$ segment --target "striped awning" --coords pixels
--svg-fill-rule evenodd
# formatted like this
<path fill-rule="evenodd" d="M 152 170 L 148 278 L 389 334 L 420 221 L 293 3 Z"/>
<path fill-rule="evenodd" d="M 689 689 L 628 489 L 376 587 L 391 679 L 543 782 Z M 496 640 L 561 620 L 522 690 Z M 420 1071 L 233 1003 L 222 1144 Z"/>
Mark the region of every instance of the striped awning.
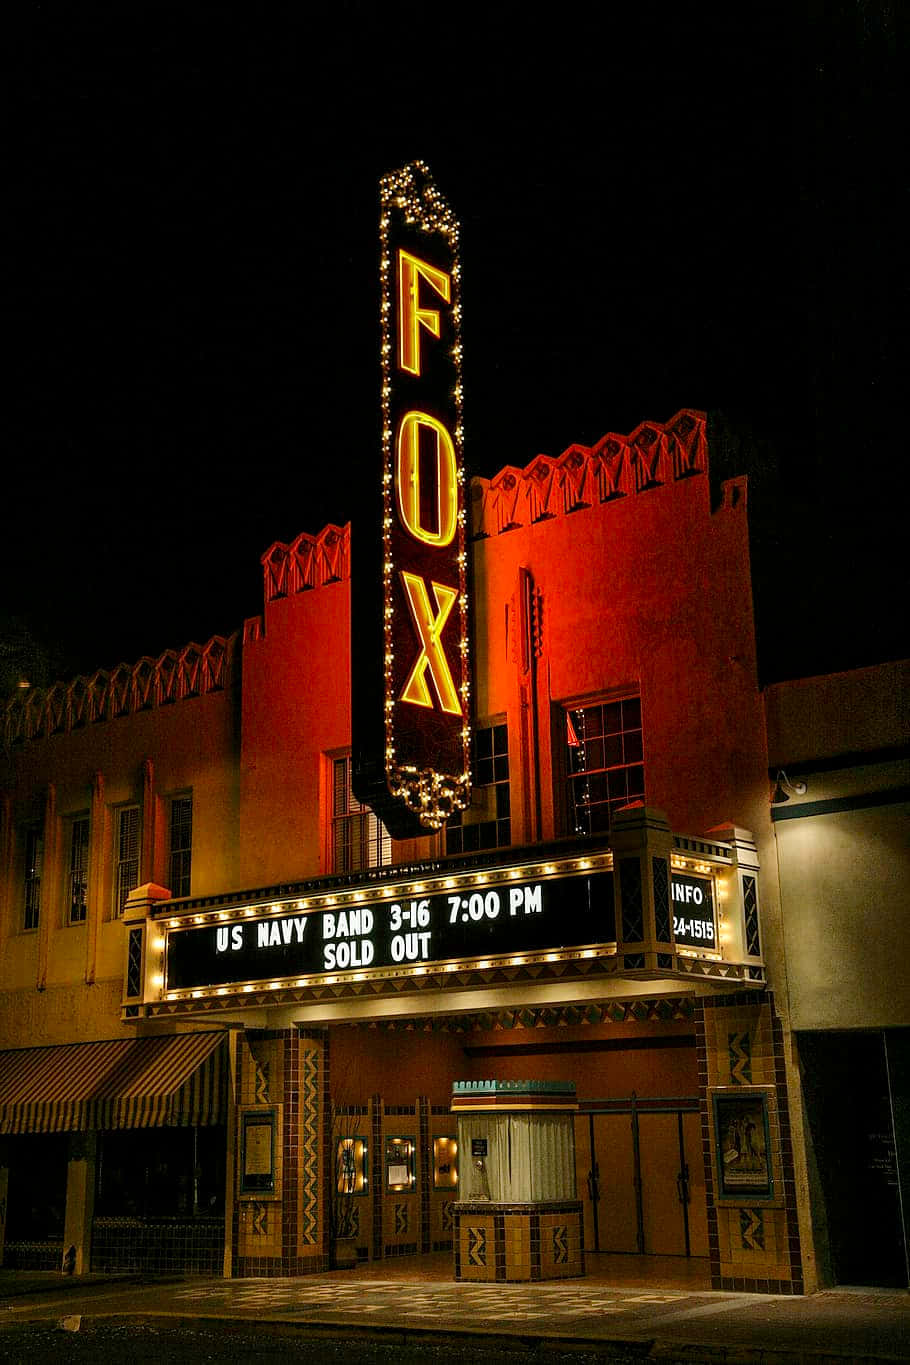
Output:
<path fill-rule="evenodd" d="M 210 1125 L 224 1122 L 226 1107 L 225 1033 L 207 1032 L 22 1049 L 0 1052 L 0 1133 L 46 1133 L 94 1129 Z"/>

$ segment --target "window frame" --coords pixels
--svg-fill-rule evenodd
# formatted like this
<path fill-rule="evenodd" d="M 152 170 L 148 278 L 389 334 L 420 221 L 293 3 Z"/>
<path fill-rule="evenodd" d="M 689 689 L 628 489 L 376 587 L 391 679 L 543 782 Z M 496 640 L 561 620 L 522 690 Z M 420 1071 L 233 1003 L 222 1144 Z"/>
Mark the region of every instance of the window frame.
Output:
<path fill-rule="evenodd" d="M 472 808 L 457 814 L 447 822 L 445 829 L 445 856 L 456 856 L 512 846 L 511 773 L 508 720 L 502 715 L 474 725 L 471 740 L 472 804 L 476 811 L 480 803 L 476 802 L 473 794 L 482 792 L 490 794 L 484 800 L 492 799 L 492 818 L 471 819 Z M 490 737 L 490 753 L 479 754 L 478 749 L 479 735 L 488 733 Z M 465 834 L 467 830 L 475 831 L 478 842 L 475 847 L 465 848 Z M 492 843 L 484 841 L 481 831 L 493 828 L 494 839 Z M 482 772 L 488 770 L 492 780 L 484 782 L 479 780 Z M 504 738 L 505 747 L 497 750 L 497 738 Z M 505 776 L 497 776 L 505 765 Z M 481 818 L 491 813 L 482 809 Z M 503 814 L 501 808 L 504 803 L 508 812 Z M 505 792 L 505 803 L 500 795 L 501 790 Z M 453 847 L 460 842 L 461 848 Z"/>
<path fill-rule="evenodd" d="M 66 832 L 67 866 L 64 873 L 65 883 L 65 922 L 67 926 L 76 926 L 86 923 L 88 916 L 88 899 L 90 864 L 91 832 L 90 812 L 78 812 L 66 818 Z M 75 877 L 77 872 L 81 874 L 81 914 L 77 915 L 73 913 L 76 903 L 74 895 Z M 73 864 L 76 853 L 76 832 L 81 829 L 85 831 L 79 845 L 83 860 L 78 868 Z"/>
<path fill-rule="evenodd" d="M 369 806 L 358 801 L 352 790 L 351 751 L 341 751 L 325 755 L 326 786 L 327 870 L 336 875 L 349 875 L 373 868 L 391 866 L 393 861 L 393 849 L 391 836 L 382 822 Z M 344 846 L 351 851 L 351 856 L 339 858 L 338 829 L 345 827 L 353 833 L 359 824 L 359 831 Z M 348 808 L 338 812 L 339 772 L 343 766 L 343 804 Z M 359 861 L 352 851 L 356 848 L 359 852 Z"/>
<path fill-rule="evenodd" d="M 647 803 L 647 781 L 642 700 L 640 688 L 630 686 L 623 689 L 561 704 L 561 766 L 562 804 L 566 833 L 573 836 L 592 838 L 609 835 L 614 811 L 635 802 Z M 602 779 L 607 796 L 586 802 L 579 802 L 575 796 L 577 780 L 585 776 Z M 573 750 L 578 746 L 583 748 L 588 745 L 600 747 L 602 761 L 573 771 Z M 578 735 L 578 714 L 598 710 L 602 713 L 597 727 L 590 736 Z M 607 709 L 620 707 L 620 727 L 608 729 Z M 610 774 L 624 774 L 624 792 L 614 794 Z M 638 723 L 626 724 L 625 705 L 635 703 Z M 640 768 L 641 780 L 632 784 L 641 790 L 629 791 L 629 775 Z M 620 761 L 610 761 L 608 749 L 620 745 Z M 606 811 L 606 821 L 591 821 L 593 811 Z M 587 827 L 581 827 L 579 811 L 588 811 Z M 574 734 L 576 743 L 569 737 Z"/>
<path fill-rule="evenodd" d="M 167 884 L 173 898 L 177 899 L 190 896 L 192 883 L 193 828 L 193 791 L 187 790 L 170 795 L 167 800 L 168 823 L 167 828 Z M 186 846 L 174 847 L 175 823 L 174 816 L 177 806 L 184 803 L 189 806 L 189 841 Z M 179 873 L 180 889 L 174 883 L 179 879 L 174 876 L 175 860 L 185 857 L 187 865 Z"/>
<path fill-rule="evenodd" d="M 23 866 L 22 889 L 22 928 L 24 932 L 33 932 L 39 930 L 41 910 L 41 889 L 45 849 L 45 830 L 42 822 L 33 822 L 23 827 Z"/>
<path fill-rule="evenodd" d="M 113 912 L 115 918 L 121 918 L 129 893 L 140 884 L 142 847 L 142 810 L 141 803 L 134 801 L 115 806 L 113 824 L 112 892 Z M 122 846 L 121 823 L 126 813 L 136 811 L 135 856 L 125 859 L 121 856 Z M 135 880 L 131 886 L 127 887 L 123 895 L 121 869 L 127 864 L 135 861 L 136 867 Z"/>

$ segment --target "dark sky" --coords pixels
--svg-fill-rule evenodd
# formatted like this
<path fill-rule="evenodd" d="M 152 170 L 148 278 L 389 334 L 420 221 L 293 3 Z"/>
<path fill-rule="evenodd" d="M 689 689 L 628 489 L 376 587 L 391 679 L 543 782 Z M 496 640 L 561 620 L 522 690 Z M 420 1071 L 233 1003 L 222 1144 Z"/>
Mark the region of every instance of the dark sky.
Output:
<path fill-rule="evenodd" d="M 226 6 L 32 7 L 11 86 L 17 115 L 7 212 L 14 233 L 6 320 L 9 367 L 0 621 L 12 616 L 49 650 L 55 674 L 90 671 L 231 631 L 262 608 L 260 557 L 270 544 L 351 516 L 351 490 L 373 475 L 378 457 L 377 181 L 382 173 L 422 156 L 462 221 L 467 445 L 473 471 L 484 474 L 694 406 L 718 413 L 716 471 L 750 474 L 763 671 L 766 678 L 872 661 L 904 652 L 905 418 L 897 409 L 906 313 L 906 174 L 898 139 L 904 77 L 905 18 L 897 4 L 728 6 L 725 21 L 711 6 L 567 4 L 538 16 L 526 5 L 361 5 L 249 7 L 245 24 Z"/>

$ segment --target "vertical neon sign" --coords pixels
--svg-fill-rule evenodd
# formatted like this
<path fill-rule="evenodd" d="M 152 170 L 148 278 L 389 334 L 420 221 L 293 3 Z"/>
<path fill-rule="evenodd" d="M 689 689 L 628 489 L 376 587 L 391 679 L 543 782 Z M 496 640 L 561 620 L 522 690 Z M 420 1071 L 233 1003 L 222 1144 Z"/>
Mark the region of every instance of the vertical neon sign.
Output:
<path fill-rule="evenodd" d="M 462 413 L 460 266 L 458 255 L 458 223 L 421 162 L 414 162 L 380 181 L 382 417 L 382 762 L 355 741 L 355 790 L 378 811 L 394 835 L 439 829 L 455 809 L 463 809 L 469 801 L 470 677 L 465 492 Z M 367 573 L 370 567 L 354 558 L 356 572 Z"/>

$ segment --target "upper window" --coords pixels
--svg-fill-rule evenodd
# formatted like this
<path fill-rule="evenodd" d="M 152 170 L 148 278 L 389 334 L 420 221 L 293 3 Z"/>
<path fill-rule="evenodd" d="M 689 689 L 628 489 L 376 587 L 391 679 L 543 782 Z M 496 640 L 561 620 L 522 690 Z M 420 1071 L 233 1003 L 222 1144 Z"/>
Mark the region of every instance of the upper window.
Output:
<path fill-rule="evenodd" d="M 351 783 L 351 760 L 349 756 L 332 759 L 332 870 L 341 874 L 391 864 L 392 840 L 385 827 L 368 806 L 359 802 L 353 793 Z"/>
<path fill-rule="evenodd" d="M 90 822 L 88 816 L 78 816 L 69 821 L 69 860 L 67 890 L 67 918 L 70 925 L 84 922 L 87 915 L 87 897 L 89 854 L 89 842 Z"/>
<path fill-rule="evenodd" d="M 472 805 L 468 811 L 456 812 L 446 825 L 446 853 L 455 854 L 506 846 L 511 843 L 508 729 L 506 723 L 476 729 L 473 741 L 472 769 L 473 775 Z"/>
<path fill-rule="evenodd" d="M 23 901 L 23 925 L 26 930 L 36 929 L 39 923 L 40 911 L 40 896 L 44 847 L 43 829 L 37 825 L 25 830 L 24 896 Z"/>
<path fill-rule="evenodd" d="M 115 853 L 115 909 L 118 914 L 122 913 L 128 894 L 139 884 L 140 840 L 140 810 L 138 805 L 119 807 L 116 812 Z"/>
<path fill-rule="evenodd" d="M 192 819 L 192 796 L 181 796 L 172 798 L 170 802 L 169 841 L 169 888 L 174 898 L 191 895 Z"/>
<path fill-rule="evenodd" d="M 566 710 L 566 726 L 569 830 L 577 834 L 592 834 L 609 831 L 613 811 L 633 802 L 645 800 L 641 708 L 640 697 L 629 697 L 582 707 L 574 707 Z"/>

